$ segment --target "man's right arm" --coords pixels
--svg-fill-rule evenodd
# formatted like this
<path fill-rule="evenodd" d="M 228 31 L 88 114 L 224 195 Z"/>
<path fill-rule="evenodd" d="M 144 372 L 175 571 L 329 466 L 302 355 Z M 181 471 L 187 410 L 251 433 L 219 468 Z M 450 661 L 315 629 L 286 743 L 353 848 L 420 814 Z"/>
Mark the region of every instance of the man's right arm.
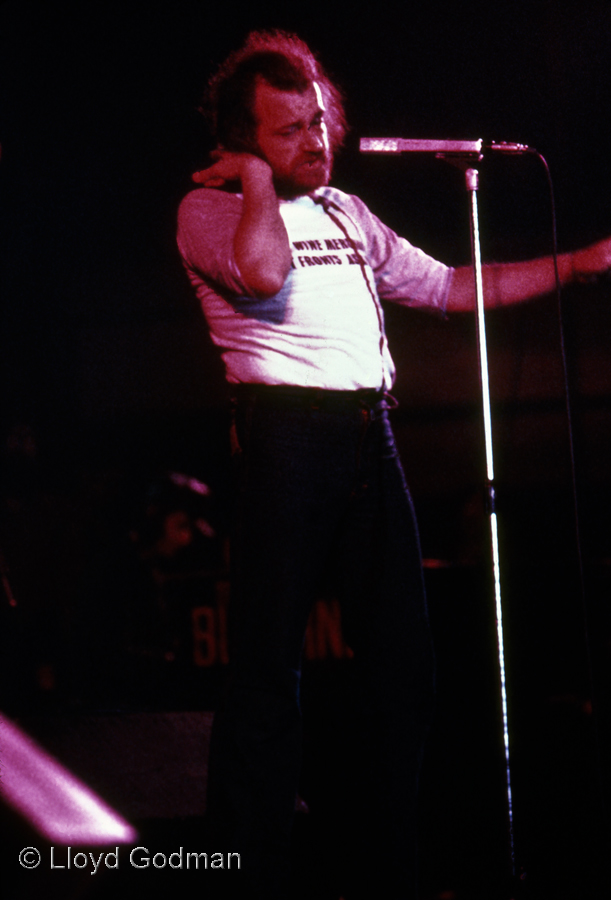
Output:
<path fill-rule="evenodd" d="M 251 154 L 217 150 L 213 155 L 216 159 L 212 166 L 193 175 L 193 180 L 209 188 L 222 187 L 226 182 L 239 181 L 242 187 L 243 205 L 241 216 L 234 238 L 234 257 L 242 278 L 252 295 L 264 299 L 275 295 L 280 291 L 291 268 L 291 255 L 288 237 L 279 209 L 279 202 L 274 188 L 271 168 L 265 161 Z"/>

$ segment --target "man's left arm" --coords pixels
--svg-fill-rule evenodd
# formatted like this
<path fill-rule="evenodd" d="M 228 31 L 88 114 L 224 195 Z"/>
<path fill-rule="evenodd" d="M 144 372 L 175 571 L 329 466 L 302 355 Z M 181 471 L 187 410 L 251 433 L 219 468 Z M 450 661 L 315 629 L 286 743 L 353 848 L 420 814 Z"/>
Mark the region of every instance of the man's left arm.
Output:
<path fill-rule="evenodd" d="M 556 286 L 553 256 L 548 256 L 522 262 L 489 264 L 482 265 L 483 290 L 486 306 L 491 308 L 521 303 L 552 292 Z M 558 256 L 558 268 L 561 285 L 582 281 L 611 270 L 611 238 L 606 238 L 588 247 Z M 454 270 L 446 308 L 448 312 L 472 311 L 475 307 L 475 292 L 472 266 L 463 266 Z"/>

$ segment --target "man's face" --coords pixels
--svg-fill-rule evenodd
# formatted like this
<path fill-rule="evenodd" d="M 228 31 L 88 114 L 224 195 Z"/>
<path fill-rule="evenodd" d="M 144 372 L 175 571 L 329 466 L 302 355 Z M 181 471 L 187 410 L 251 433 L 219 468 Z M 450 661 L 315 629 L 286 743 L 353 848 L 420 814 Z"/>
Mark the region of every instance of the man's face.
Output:
<path fill-rule="evenodd" d="M 303 94 L 274 88 L 264 81 L 259 81 L 256 86 L 254 100 L 254 114 L 257 122 L 256 137 L 257 149 L 271 167 L 277 192 L 282 197 L 293 197 L 306 194 L 328 183 L 331 172 L 332 161 L 324 115 L 325 111 L 321 92 L 317 83 L 313 83 Z"/>

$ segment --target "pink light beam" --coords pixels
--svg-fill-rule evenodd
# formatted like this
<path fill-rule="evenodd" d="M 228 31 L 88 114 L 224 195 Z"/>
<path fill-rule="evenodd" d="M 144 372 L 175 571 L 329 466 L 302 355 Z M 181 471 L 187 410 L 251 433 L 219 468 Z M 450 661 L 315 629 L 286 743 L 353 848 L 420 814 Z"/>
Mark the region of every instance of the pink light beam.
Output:
<path fill-rule="evenodd" d="M 135 829 L 106 804 L 89 788 L 43 749 L 17 726 L 0 714 L 0 793 L 7 804 L 19 813 L 45 837 L 58 844 L 106 845 L 131 842 L 138 837 Z"/>

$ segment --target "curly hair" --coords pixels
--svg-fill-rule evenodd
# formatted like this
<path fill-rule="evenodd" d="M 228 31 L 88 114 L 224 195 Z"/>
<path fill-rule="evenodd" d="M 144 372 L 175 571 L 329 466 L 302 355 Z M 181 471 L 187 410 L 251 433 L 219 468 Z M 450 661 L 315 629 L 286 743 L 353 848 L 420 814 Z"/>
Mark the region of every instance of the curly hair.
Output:
<path fill-rule="evenodd" d="M 253 110 L 254 95 L 257 82 L 261 78 L 274 88 L 304 93 L 313 82 L 317 82 L 321 90 L 326 110 L 325 120 L 328 128 L 330 147 L 334 153 L 343 143 L 347 129 L 342 92 L 330 79 L 310 48 L 297 35 L 277 30 L 251 32 L 242 47 L 232 52 L 210 79 L 201 109 L 208 120 L 213 134 L 220 145 L 233 151 L 252 151 L 254 144 L 257 124 Z"/>

